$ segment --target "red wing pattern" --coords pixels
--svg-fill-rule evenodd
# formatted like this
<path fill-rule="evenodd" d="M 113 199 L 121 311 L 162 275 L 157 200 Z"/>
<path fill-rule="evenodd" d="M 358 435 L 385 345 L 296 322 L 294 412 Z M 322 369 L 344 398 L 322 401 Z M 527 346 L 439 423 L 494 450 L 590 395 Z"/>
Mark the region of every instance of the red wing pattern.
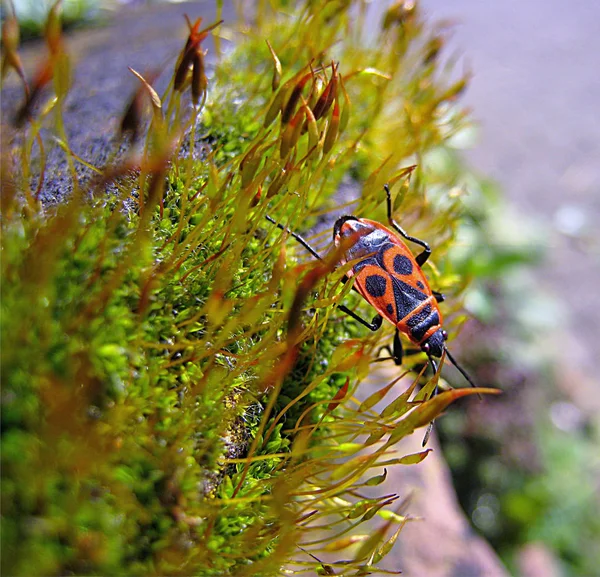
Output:
<path fill-rule="evenodd" d="M 366 259 L 354 267 L 355 287 L 364 298 L 385 318 L 416 342 L 421 342 L 432 326 L 440 326 L 441 317 L 427 280 L 406 246 L 395 242 L 385 242 L 376 254 Z"/>
<path fill-rule="evenodd" d="M 392 277 L 386 271 L 376 264 L 369 263 L 362 266 L 358 272 L 355 272 L 355 282 L 354 286 L 358 291 L 377 311 L 382 316 L 394 324 L 396 324 L 398 320 Z M 372 261 L 369 258 L 367 262 Z"/>

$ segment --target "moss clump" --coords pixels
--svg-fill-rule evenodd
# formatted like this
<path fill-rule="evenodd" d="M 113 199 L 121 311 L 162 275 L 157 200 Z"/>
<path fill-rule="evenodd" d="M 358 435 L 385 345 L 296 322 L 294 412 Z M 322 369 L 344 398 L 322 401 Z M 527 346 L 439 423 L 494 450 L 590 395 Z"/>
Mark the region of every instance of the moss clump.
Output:
<path fill-rule="evenodd" d="M 270 575 L 291 562 L 306 570 L 330 571 L 338 562 L 320 563 L 318 555 L 350 557 L 339 565 L 361 571 L 376 564 L 389 550 L 406 520 L 387 497 L 360 500 L 357 490 L 383 482 L 380 463 L 393 464 L 389 454 L 397 441 L 428 422 L 465 391 L 448 392 L 426 402 L 434 383 L 410 401 L 415 384 L 380 413 L 371 409 L 390 389 L 385 387 L 360 406 L 350 395 L 368 373 L 377 338 L 338 316 L 334 305 L 346 297 L 368 316 L 368 306 L 347 293 L 332 259 L 298 264 L 284 234 L 265 220 L 267 212 L 293 228 L 301 228 L 336 204 L 334 193 L 349 172 L 363 185 L 361 196 L 348 211 L 381 217 L 383 182 L 402 182 L 396 205 L 402 204 L 405 225 L 420 236 L 440 239 L 431 273 L 437 286 L 450 293 L 464 289 L 446 258 L 460 216 L 460 202 L 448 194 L 461 175 L 435 170 L 427 161 L 464 122 L 453 102 L 464 83 L 449 85 L 438 71 L 439 31 L 425 29 L 416 8 L 391 7 L 375 44 L 359 49 L 364 13 L 357 20 L 352 3 L 330 3 L 324 8 L 308 1 L 296 15 L 258 7 L 254 28 L 241 37 L 235 52 L 217 65 L 214 83 L 206 93 L 201 43 L 206 34 L 190 21 L 190 37 L 178 60 L 169 90 L 161 98 L 144 79 L 122 126 L 136 134 L 141 130 L 141 98 L 151 96 L 153 113 L 142 156 L 131 153 L 85 185 L 75 182 L 72 198 L 59 208 L 42 210 L 29 186 L 28 158 L 43 125 L 54 115 L 60 144 L 69 150 L 60 110 L 68 85 L 69 59 L 58 36 L 54 11 L 46 66 L 58 97 L 33 118 L 36 103 L 31 96 L 21 111 L 26 136 L 2 165 L 14 185 L 3 194 L 2 327 L 2 529 L 4 570 L 10 574 L 41 575 L 54 573 L 103 574 Z M 370 534 L 346 519 L 383 520 Z M 404 167 L 417 160 L 421 163 L 411 186 L 402 177 Z M 207 151 L 200 161 L 180 149 L 194 149 L 199 134 Z M 426 452 L 397 462 L 412 463 L 426 457 Z M 436 198 L 425 195 L 427 185 L 437 188 Z"/>

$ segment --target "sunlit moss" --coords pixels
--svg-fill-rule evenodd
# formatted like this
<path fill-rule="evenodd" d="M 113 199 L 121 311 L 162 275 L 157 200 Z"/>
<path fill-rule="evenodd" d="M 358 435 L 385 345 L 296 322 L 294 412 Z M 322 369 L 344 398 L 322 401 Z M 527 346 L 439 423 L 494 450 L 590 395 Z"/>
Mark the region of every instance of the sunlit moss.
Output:
<path fill-rule="evenodd" d="M 356 489 L 382 482 L 380 461 L 386 460 L 395 443 L 433 418 L 455 397 L 447 392 L 409 412 L 408 396 L 392 401 L 381 415 L 350 400 L 352 392 L 367 374 L 379 339 L 334 311 L 342 297 L 367 317 L 370 309 L 338 281 L 341 276 L 294 257 L 296 246 L 264 218 L 266 213 L 300 231 L 337 203 L 334 196 L 344 175 L 353 174 L 362 195 L 346 210 L 375 218 L 383 217 L 383 182 L 395 183 L 406 224 L 419 236 L 440 238 L 429 272 L 440 287 L 465 286 L 445 262 L 460 216 L 460 201 L 434 202 L 426 193 L 426 184 L 436 184 L 438 197 L 447 199 L 457 177 L 427 169 L 426 153 L 442 147 L 464 120 L 452 103 L 459 91 L 440 74 L 430 40 L 440 33 L 428 31 L 417 13 L 388 14 L 377 41 L 362 48 L 362 2 L 330 3 L 324 7 L 308 1 L 297 13 L 259 7 L 254 28 L 245 28 L 232 55 L 220 61 L 205 104 L 189 114 L 187 84 L 166 93 L 160 108 L 148 85 L 143 88 L 155 100 L 143 158 L 127 157 L 89 185 L 98 201 L 85 200 L 79 186 L 63 206 L 43 212 L 18 172 L 13 180 L 23 188 L 3 205 L 2 364 L 3 566 L 8 573 L 26 575 L 57 573 L 124 574 L 270 575 L 296 559 L 308 572 L 320 567 L 319 552 L 339 554 L 345 567 L 374 565 L 388 552 L 405 519 L 379 499 L 357 505 Z M 380 520 L 368 540 L 359 523 L 350 533 L 339 530 L 349 511 Z M 31 122 L 17 159 L 29 159 L 40 124 Z M 272 91 L 272 57 L 264 40 L 268 39 L 282 64 L 282 79 Z M 399 175 L 413 162 L 420 163 L 411 185 Z M 289 103 L 299 81 L 307 84 L 294 107 Z M 314 539 L 310 558 L 297 547 Z M 115 186 L 108 198 L 101 194 L 108 184 Z"/>

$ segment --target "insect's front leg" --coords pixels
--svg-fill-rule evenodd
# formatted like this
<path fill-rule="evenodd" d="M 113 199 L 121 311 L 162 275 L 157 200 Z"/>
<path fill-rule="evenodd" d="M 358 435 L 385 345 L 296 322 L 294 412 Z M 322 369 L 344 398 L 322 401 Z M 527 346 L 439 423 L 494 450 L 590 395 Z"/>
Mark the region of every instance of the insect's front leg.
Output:
<path fill-rule="evenodd" d="M 433 370 L 434 376 L 437 372 L 437 364 L 433 358 L 434 357 L 429 356 L 428 359 L 431 364 Z M 438 385 L 436 382 L 436 386 L 432 395 L 432 397 L 436 396 L 438 393 Z"/>
<path fill-rule="evenodd" d="M 422 443 L 422 445 L 424 448 L 427 444 L 434 426 L 435 420 L 432 420 L 427 427 Z M 432 366 L 434 377 L 437 372 L 437 364 L 433 358 L 429 355 L 428 359 Z M 430 399 L 434 397 L 438 394 L 439 389 L 437 381 L 435 388 L 430 398 Z"/>
<path fill-rule="evenodd" d="M 392 211 L 392 206 L 391 193 L 388 185 L 385 183 L 384 187 L 387 197 L 387 210 L 388 220 L 391 226 L 404 238 L 420 246 L 424 249 L 420 254 L 415 257 L 417 264 L 421 267 L 423 266 L 430 256 L 432 251 L 427 242 L 412 236 L 408 235 L 404 229 L 394 221 Z"/>

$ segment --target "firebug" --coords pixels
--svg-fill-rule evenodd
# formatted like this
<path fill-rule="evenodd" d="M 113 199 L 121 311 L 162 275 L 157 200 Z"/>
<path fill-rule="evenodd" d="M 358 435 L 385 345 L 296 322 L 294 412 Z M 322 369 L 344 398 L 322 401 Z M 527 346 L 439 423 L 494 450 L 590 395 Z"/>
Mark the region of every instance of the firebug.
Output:
<path fill-rule="evenodd" d="M 384 319 L 396 327 L 396 331 L 391 351 L 394 362 L 400 366 L 403 356 L 403 348 L 399 333 L 403 334 L 426 354 L 434 370 L 437 371 L 435 358 L 440 358 L 445 351 L 447 357 L 471 385 L 475 386 L 468 374 L 457 362 L 446 347 L 447 333 L 442 327 L 443 320 L 439 305 L 444 299 L 442 294 L 431 289 L 422 267 L 431 255 L 431 249 L 426 242 L 409 235 L 393 220 L 390 186 L 385 185 L 389 228 L 378 222 L 349 215 L 338 218 L 333 227 L 333 243 L 338 248 L 345 238 L 352 242 L 345 251 L 339 265 L 354 262 L 344 280 L 354 279 L 353 288 L 377 311 L 377 315 L 369 322 L 342 304 L 338 308 L 371 330 L 376 332 L 381 326 Z M 267 215 L 269 221 L 290 234 L 316 258 L 323 260 L 318 252 L 301 236 L 289 230 Z M 422 251 L 414 257 L 404 239 L 422 247 Z"/>

